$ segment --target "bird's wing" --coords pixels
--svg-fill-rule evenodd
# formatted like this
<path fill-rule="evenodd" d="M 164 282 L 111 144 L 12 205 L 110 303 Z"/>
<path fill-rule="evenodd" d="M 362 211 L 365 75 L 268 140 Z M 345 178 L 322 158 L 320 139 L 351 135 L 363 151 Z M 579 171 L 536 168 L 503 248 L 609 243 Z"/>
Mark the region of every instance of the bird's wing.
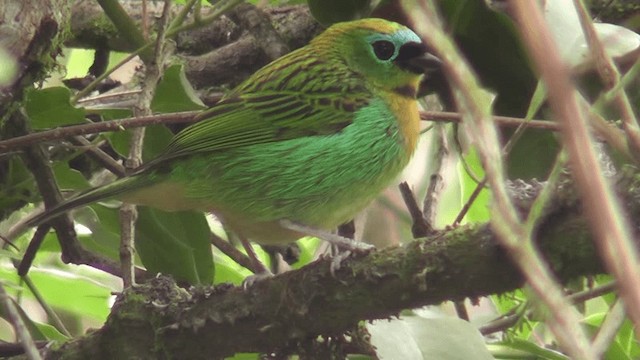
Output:
<path fill-rule="evenodd" d="M 154 167 L 169 160 L 193 154 L 218 151 L 225 149 L 296 138 L 304 136 L 323 135 L 337 133 L 353 121 L 356 111 L 368 104 L 370 97 L 367 91 L 344 93 L 298 93 L 291 91 L 263 91 L 241 94 L 223 100 L 198 117 L 205 119 L 186 128 L 175 136 L 163 154 L 146 165 L 145 168 Z"/>

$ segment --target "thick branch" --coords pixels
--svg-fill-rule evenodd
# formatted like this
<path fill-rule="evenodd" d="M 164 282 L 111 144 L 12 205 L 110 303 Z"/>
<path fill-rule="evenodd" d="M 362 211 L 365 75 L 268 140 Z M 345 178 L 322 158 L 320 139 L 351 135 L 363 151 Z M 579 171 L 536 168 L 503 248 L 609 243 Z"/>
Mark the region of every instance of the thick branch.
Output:
<path fill-rule="evenodd" d="M 227 18 L 223 17 L 206 26 L 179 34 L 175 39 L 178 53 L 184 57 L 187 77 L 196 88 L 202 87 L 221 86 L 232 87 L 272 60 L 271 55 L 266 55 L 260 46 L 262 42 L 254 40 L 251 34 L 245 33 L 243 29 Z M 135 49 L 121 36 L 94 0 L 77 0 L 73 10 L 71 29 L 71 37 L 67 42 L 68 47 L 99 48 L 117 51 L 131 51 Z M 271 36 L 280 38 L 284 46 L 294 49 L 303 46 L 320 31 L 320 27 L 313 19 L 305 6 L 288 6 L 277 8 L 265 8 L 264 13 L 270 18 L 273 28 L 278 33 Z M 129 15 L 139 23 L 142 18 L 142 7 L 140 2 L 130 1 L 122 3 Z M 160 18 L 162 3 L 148 3 L 148 21 L 152 23 Z M 207 15 L 208 7 L 203 7 L 203 16 Z M 180 6 L 175 6 L 175 12 L 180 11 Z M 251 26 L 244 21 L 242 25 Z M 192 16 L 186 21 L 193 21 Z"/>
<path fill-rule="evenodd" d="M 404 309 L 443 302 L 506 292 L 522 286 L 522 277 L 497 242 L 488 224 L 457 228 L 401 247 L 385 249 L 347 260 L 333 279 L 329 270 L 330 260 L 320 260 L 296 271 L 292 271 L 258 283 L 246 291 L 236 287 L 197 288 L 187 292 L 178 288 L 169 279 L 161 278 L 121 295 L 106 325 L 100 330 L 68 344 L 48 355 L 48 360 L 62 357 L 103 359 L 120 357 L 124 355 L 145 357 L 151 354 L 171 358 L 207 359 L 228 356 L 236 352 L 267 352 L 294 347 L 296 343 L 320 335 L 339 335 L 360 320 L 388 318 Z M 565 282 L 580 276 L 602 273 L 602 268 L 571 186 L 566 183 L 538 231 L 537 243 L 560 281 Z M 640 188 L 635 177 L 631 176 L 619 183 L 622 198 L 627 200 L 630 218 L 640 219 L 640 203 L 631 199 L 640 199 Z"/>

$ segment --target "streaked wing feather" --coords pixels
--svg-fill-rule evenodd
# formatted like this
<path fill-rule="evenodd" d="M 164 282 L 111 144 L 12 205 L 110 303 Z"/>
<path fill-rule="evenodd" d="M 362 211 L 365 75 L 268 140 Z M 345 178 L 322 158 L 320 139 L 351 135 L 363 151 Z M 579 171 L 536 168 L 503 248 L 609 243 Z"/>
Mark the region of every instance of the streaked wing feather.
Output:
<path fill-rule="evenodd" d="M 352 122 L 356 111 L 367 104 L 369 97 L 366 92 L 343 94 L 327 93 L 317 94 L 308 94 L 278 91 L 262 91 L 254 93 L 248 93 L 225 99 L 198 117 L 205 119 L 194 124 L 177 134 L 162 155 L 145 165 L 145 168 L 173 159 L 198 153 L 218 151 L 225 149 L 296 138 L 301 136 L 324 135 L 338 132 Z"/>

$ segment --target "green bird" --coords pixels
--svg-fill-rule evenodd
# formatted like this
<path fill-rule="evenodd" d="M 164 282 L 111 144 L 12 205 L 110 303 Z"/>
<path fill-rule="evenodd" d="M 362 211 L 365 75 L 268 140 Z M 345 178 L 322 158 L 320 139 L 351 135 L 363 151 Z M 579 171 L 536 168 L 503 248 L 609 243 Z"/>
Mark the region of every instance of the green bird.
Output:
<path fill-rule="evenodd" d="M 108 198 L 169 211 L 196 210 L 212 212 L 241 237 L 263 244 L 279 244 L 292 242 L 307 234 L 300 227 L 329 231 L 350 220 L 394 180 L 412 157 L 419 137 L 419 118 L 416 95 L 424 71 L 435 66 L 436 59 L 427 53 L 418 36 L 406 26 L 380 19 L 365 19 L 335 24 L 305 46 L 282 57 L 265 66 L 228 94 L 217 104 L 198 116 L 199 121 L 178 133 L 161 155 L 127 176 L 107 185 L 82 192 L 31 220 L 28 225 L 37 225 L 75 208 Z"/>

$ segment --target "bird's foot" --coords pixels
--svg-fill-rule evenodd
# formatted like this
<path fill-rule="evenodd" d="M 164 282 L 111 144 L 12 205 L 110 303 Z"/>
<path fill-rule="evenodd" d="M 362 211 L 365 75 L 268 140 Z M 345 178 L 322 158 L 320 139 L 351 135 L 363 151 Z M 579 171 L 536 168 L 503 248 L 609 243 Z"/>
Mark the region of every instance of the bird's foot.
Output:
<path fill-rule="evenodd" d="M 329 270 L 332 277 L 336 278 L 336 273 L 342 266 L 342 262 L 348 258 L 353 254 L 351 250 L 347 250 L 338 253 L 332 256 L 331 257 L 331 261 Z"/>
<path fill-rule="evenodd" d="M 330 243 L 341 251 L 331 257 L 330 270 L 331 275 L 335 277 L 335 273 L 341 268 L 343 262 L 351 256 L 361 254 L 366 254 L 375 248 L 373 245 L 358 241 L 319 229 L 307 226 L 288 220 L 281 220 L 281 225 L 286 228 L 295 231 L 319 238 Z"/>
<path fill-rule="evenodd" d="M 267 271 L 256 273 L 245 278 L 242 283 L 242 286 L 245 291 L 257 283 L 265 280 L 274 276 L 271 272 L 267 270 Z"/>
<path fill-rule="evenodd" d="M 250 287 L 263 280 L 264 280 L 274 276 L 269 269 L 259 260 L 253 248 L 247 238 L 240 236 L 240 240 L 242 245 L 245 250 L 250 261 L 250 265 L 249 269 L 255 273 L 247 277 L 243 280 L 242 284 L 242 288 L 246 291 Z"/>

